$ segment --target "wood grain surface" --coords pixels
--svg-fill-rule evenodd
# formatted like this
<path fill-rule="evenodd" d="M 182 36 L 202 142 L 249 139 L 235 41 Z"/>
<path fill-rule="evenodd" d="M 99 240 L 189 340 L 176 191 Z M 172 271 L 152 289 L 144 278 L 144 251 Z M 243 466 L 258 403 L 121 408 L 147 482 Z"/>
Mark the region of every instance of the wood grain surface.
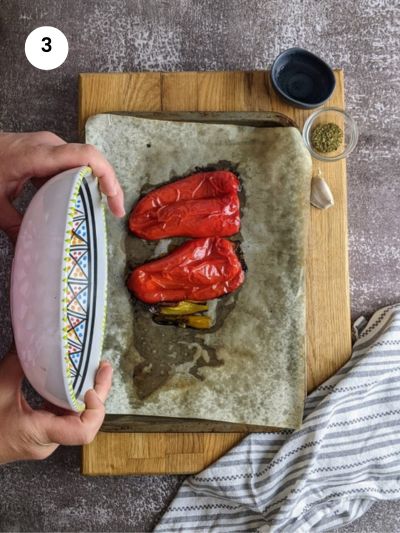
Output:
<path fill-rule="evenodd" d="M 259 72 L 213 72 L 82 74 L 79 81 L 79 129 L 83 139 L 86 119 L 93 114 L 106 112 L 165 111 L 276 111 L 292 117 L 300 128 L 311 112 L 288 106 L 276 96 L 271 87 L 269 73 Z M 311 208 L 306 273 L 307 307 L 307 347 L 308 391 L 312 390 L 338 369 L 349 358 L 351 351 L 350 305 L 349 297 L 347 229 L 346 164 L 344 160 L 333 163 L 314 162 L 314 173 L 320 168 L 335 197 L 335 206 L 325 212 Z M 198 472 L 214 461 L 244 437 L 245 433 L 109 433 L 100 432 L 92 444 L 83 447 L 82 472 L 87 475 L 152 474 L 170 474 Z M 335 92 L 326 105 L 344 106 L 343 71 L 339 70 L 335 72 L 337 82 Z"/>

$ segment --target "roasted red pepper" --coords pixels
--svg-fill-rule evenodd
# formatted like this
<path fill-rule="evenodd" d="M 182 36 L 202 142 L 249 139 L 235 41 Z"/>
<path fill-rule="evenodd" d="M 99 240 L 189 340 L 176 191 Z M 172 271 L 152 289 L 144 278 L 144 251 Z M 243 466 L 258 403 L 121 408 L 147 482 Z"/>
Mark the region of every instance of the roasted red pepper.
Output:
<path fill-rule="evenodd" d="M 128 287 L 138 299 L 146 303 L 171 302 L 176 302 L 184 300 L 203 301 L 213 299 L 236 290 L 244 282 L 244 272 L 240 261 L 235 251 L 235 243 L 223 238 L 216 237 L 188 241 L 166 256 L 137 267 L 131 274 L 128 281 Z"/>
<path fill-rule="evenodd" d="M 153 190 L 141 199 L 134 208 L 129 218 L 129 228 L 138 237 L 149 240 L 154 240 L 172 237 L 194 237 L 231 236 L 238 232 L 240 227 L 240 207 L 238 195 L 239 185 L 239 180 L 233 173 L 225 170 L 208 172 L 200 172 Z"/>

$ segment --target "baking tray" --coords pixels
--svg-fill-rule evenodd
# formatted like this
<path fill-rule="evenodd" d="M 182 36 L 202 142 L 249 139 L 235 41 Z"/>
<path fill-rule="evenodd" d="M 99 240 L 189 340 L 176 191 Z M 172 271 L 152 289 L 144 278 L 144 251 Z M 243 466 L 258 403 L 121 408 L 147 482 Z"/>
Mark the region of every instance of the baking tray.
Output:
<path fill-rule="evenodd" d="M 125 414 L 121 415 L 107 414 L 101 430 L 105 432 L 183 432 L 197 433 L 206 432 L 245 432 L 266 431 L 276 429 L 272 427 L 233 423 L 187 418 L 175 418 Z M 274 112 L 163 112 L 137 112 L 133 113 L 121 112 L 113 112 L 113 114 L 165 121 L 190 122 L 217 124 L 228 124 L 261 128 L 292 127 L 299 129 L 294 120 L 282 113 Z M 306 380 L 305 382 L 304 396 L 306 393 Z"/>

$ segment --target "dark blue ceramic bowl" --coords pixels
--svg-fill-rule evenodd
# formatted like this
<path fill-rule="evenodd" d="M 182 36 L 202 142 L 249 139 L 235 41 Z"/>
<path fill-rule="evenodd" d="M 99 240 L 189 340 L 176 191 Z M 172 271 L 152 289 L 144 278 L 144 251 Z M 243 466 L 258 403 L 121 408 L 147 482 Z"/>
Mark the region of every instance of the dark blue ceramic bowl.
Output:
<path fill-rule="evenodd" d="M 329 99 L 335 88 L 335 77 L 331 68 L 320 58 L 307 50 L 299 48 L 291 48 L 281 53 L 275 60 L 272 66 L 271 74 L 272 84 L 277 93 L 287 102 L 297 107 L 308 109 L 314 108 L 319 106 Z"/>

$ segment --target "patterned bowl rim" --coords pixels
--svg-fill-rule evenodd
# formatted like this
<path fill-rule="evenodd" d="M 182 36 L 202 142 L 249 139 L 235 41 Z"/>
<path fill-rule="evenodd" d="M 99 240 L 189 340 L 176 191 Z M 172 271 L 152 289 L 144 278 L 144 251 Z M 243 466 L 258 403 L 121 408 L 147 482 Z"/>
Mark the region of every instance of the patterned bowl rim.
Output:
<path fill-rule="evenodd" d="M 77 202 L 84 179 L 92 176 L 92 169 L 86 166 L 79 169 L 74 177 L 74 182 L 68 205 L 64 236 L 63 265 L 61 275 L 61 313 L 60 317 L 61 323 L 63 368 L 63 379 L 68 400 L 71 405 L 76 411 L 81 412 L 85 409 L 85 405 L 83 401 L 79 400 L 74 389 L 74 377 L 72 374 L 72 364 L 69 357 L 68 334 L 69 325 L 68 316 L 68 273 L 70 257 L 71 245 L 74 232 L 73 222 L 77 209 Z M 106 311 L 104 309 L 104 315 L 102 323 L 102 336 L 100 346 L 103 343 Z M 104 205 L 101 203 L 103 222 L 105 217 Z"/>

